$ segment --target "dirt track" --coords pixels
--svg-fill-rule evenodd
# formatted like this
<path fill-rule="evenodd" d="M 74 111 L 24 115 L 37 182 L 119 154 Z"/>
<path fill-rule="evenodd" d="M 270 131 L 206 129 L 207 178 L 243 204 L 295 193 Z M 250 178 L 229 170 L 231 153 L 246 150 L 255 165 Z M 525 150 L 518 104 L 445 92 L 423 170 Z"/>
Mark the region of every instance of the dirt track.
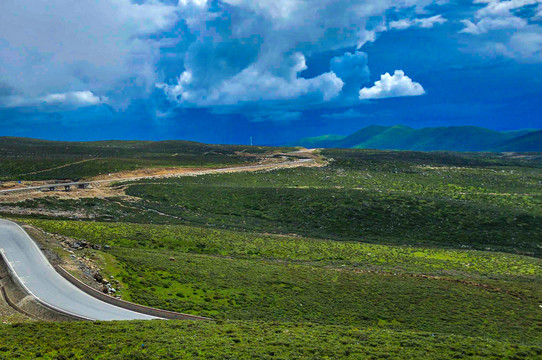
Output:
<path fill-rule="evenodd" d="M 310 167 L 321 166 L 324 164 L 314 152 L 314 150 L 302 150 L 297 152 L 289 154 L 284 154 L 284 158 L 271 158 L 264 162 L 253 165 L 247 165 L 216 169 L 202 168 L 158 168 L 144 169 L 115 173 L 106 175 L 102 175 L 87 179 L 85 182 L 90 182 L 93 186 L 88 189 L 77 189 L 75 188 L 70 191 L 57 191 L 53 192 L 45 191 L 40 191 L 0 194 L 0 202 L 5 204 L 18 202 L 30 199 L 49 197 L 54 197 L 60 199 L 96 198 L 119 197 L 127 197 L 122 188 L 118 187 L 112 188 L 110 184 L 123 181 L 131 181 L 154 178 L 159 179 L 186 176 L 196 176 L 217 173 L 226 173 L 271 170 L 283 168 L 300 167 Z M 1 208 L 4 213 L 20 214 L 23 209 L 19 209 L 8 205 Z M 286 160 L 288 155 L 303 155 L 308 158 L 291 161 Z M 33 186 L 49 184 L 52 182 L 38 181 L 40 182 L 25 182 L 25 186 Z"/>

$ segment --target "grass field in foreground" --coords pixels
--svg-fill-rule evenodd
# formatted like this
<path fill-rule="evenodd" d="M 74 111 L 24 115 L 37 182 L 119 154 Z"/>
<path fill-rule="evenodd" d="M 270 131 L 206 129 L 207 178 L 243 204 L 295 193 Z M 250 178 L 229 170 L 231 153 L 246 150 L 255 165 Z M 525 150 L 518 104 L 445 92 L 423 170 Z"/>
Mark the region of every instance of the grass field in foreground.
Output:
<path fill-rule="evenodd" d="M 418 332 L 371 329 L 359 329 L 347 326 L 326 326 L 311 324 L 288 324 L 253 322 L 238 322 L 200 323 L 175 321 L 161 322 L 155 321 L 141 322 L 16 324 L 11 326 L 0 326 L 0 359 L 105 359 L 109 360 L 164 359 L 292 359 L 404 359 L 433 360 L 458 358 L 463 359 L 538 359 L 542 357 L 542 347 L 511 344 L 483 338 Z"/>
<path fill-rule="evenodd" d="M 131 300 L 151 306 L 226 319 L 280 321 L 286 322 L 299 321 L 365 327 L 375 327 L 451 333 L 472 336 L 484 336 L 503 340 L 534 344 L 542 342 L 542 334 L 539 301 L 531 298 L 525 299 L 503 291 L 493 291 L 480 287 L 462 283 L 397 275 L 379 274 L 252 260 L 231 259 L 205 255 L 190 255 L 171 252 L 163 253 L 146 250 L 119 249 L 113 252 L 122 270 L 117 274 L 128 287 Z"/>
<path fill-rule="evenodd" d="M 275 260 L 302 263 L 318 266 L 352 267 L 387 271 L 404 272 L 414 274 L 443 275 L 461 277 L 504 279 L 508 277 L 523 277 L 530 282 L 542 277 L 542 259 L 512 254 L 480 251 L 381 245 L 356 242 L 341 242 L 328 240 L 203 228 L 181 225 L 157 225 L 125 223 L 53 220 L 21 219 L 27 223 L 34 225 L 50 233 L 56 233 L 97 244 L 108 245 L 118 248 L 145 249 L 225 256 L 238 258 Z"/>
<path fill-rule="evenodd" d="M 175 226 L 40 220 L 26 221 L 49 232 L 111 246 L 109 253 L 115 260 L 107 274 L 122 282 L 122 296 L 126 299 L 155 307 L 224 319 L 309 322 L 316 323 L 453 333 L 471 336 L 483 334 L 488 337 L 528 343 L 541 341 L 540 315 L 542 260 L 518 255 L 460 250 L 427 249 L 341 242 Z M 85 256 L 100 258 L 87 250 Z M 424 278 L 430 274 L 439 278 Z"/>
<path fill-rule="evenodd" d="M 35 210 L 48 209 L 41 220 L 30 214 L 20 219 L 46 231 L 111 246 L 111 250 L 79 250 L 75 254 L 96 260 L 106 276 L 119 280 L 121 297 L 143 304 L 214 317 L 218 323 L 196 324 L 174 322 L 160 323 L 67 324 L 24 328 L 4 327 L 0 338 L 20 340 L 0 348 L 10 359 L 13 352 L 31 359 L 37 352 L 55 359 L 58 355 L 75 358 L 87 354 L 91 345 L 109 358 L 149 358 L 149 351 L 154 357 L 267 358 L 372 358 L 430 359 L 447 358 L 540 359 L 542 340 L 542 249 L 540 241 L 542 230 L 542 170 L 539 158 L 489 155 L 332 150 L 324 152 L 330 163 L 325 167 L 152 180 L 124 184 L 131 197 L 61 200 L 50 197 L 22 202 L 14 205 Z M 61 214 L 66 218 L 77 208 L 81 218 L 101 221 L 67 221 L 52 218 Z M 97 342 L 78 340 L 95 332 Z M 32 344 L 32 335 L 41 340 Z"/>

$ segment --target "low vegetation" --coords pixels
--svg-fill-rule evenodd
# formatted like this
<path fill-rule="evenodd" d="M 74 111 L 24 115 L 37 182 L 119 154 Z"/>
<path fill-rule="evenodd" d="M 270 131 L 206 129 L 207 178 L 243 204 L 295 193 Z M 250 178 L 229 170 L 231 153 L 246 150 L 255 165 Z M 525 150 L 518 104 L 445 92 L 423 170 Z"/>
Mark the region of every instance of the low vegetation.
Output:
<path fill-rule="evenodd" d="M 542 171 L 537 161 L 521 166 L 521 159 L 513 167 L 498 159 L 446 154 L 414 154 L 410 157 L 404 153 L 343 150 L 330 150 L 324 153 L 332 164 L 323 168 L 289 169 L 271 172 L 224 174 L 154 181 L 150 180 L 127 184 L 127 194 L 141 198 L 144 206 L 194 224 L 266 232 L 293 233 L 313 237 L 394 244 L 423 245 L 517 252 L 541 256 L 540 237 L 542 230 Z"/>
<path fill-rule="evenodd" d="M 104 358 L 354 358 L 410 358 L 423 359 L 472 358 L 517 359 L 542 357 L 542 190 L 542 163 L 539 156 L 524 155 L 391 152 L 360 150 L 324 150 L 327 166 L 135 181 L 114 184 L 131 197 L 119 197 L 63 200 L 47 197 L 1 206 L 15 206 L 36 211 L 16 219 L 51 233 L 102 245 L 102 250 L 76 250 L 74 254 L 95 261 L 105 274 L 118 281 L 123 299 L 166 309 L 211 317 L 217 321 L 204 323 L 170 322 L 71 324 L 34 324 L 0 327 L 0 338 L 8 339 L 8 345 L 0 345 L 0 356 L 16 357 L 82 358 L 93 345 Z M 78 340 L 93 331 L 97 335 L 91 343 Z M 41 342 L 31 342 L 32 336 L 39 336 Z"/>
<path fill-rule="evenodd" d="M 164 141 L 160 142 L 142 141 L 109 141 L 87 142 L 57 142 L 40 140 L 4 137 L 0 137 L 0 180 L 32 180 L 69 179 L 76 180 L 98 175 L 145 168 L 164 167 L 214 167 L 247 163 L 259 160 L 258 155 L 268 153 L 292 150 L 292 148 L 278 148 L 223 145 L 209 145 L 185 141 Z"/>
<path fill-rule="evenodd" d="M 162 322 L 150 321 L 146 322 L 118 322 L 35 324 L 20 324 L 8 327 L 0 325 L 0 358 L 10 359 L 21 358 L 44 359 L 88 359 L 90 353 L 93 359 L 204 359 L 358 359 L 362 358 L 379 359 L 429 359 L 434 360 L 455 358 L 470 359 L 534 359 L 542 356 L 542 347 L 521 345 L 475 337 L 467 337 L 445 334 L 374 329 L 360 329 L 348 326 L 326 326 L 311 324 L 270 323 L 258 322 L 211 322 L 201 323 L 174 321 Z"/>
<path fill-rule="evenodd" d="M 204 254 L 249 259 L 255 258 L 303 263 L 318 266 L 346 266 L 387 271 L 396 271 L 434 275 L 459 275 L 480 277 L 517 276 L 533 277 L 542 275 L 542 260 L 530 257 L 510 254 L 467 250 L 391 246 L 352 242 L 343 242 L 287 236 L 281 236 L 193 227 L 178 225 L 154 225 L 119 223 L 39 220 L 25 219 L 24 221 L 48 232 L 60 234 L 95 244 L 107 245 L 117 248 L 158 250 L 198 254 Z"/>
<path fill-rule="evenodd" d="M 537 323 L 542 290 L 542 260 L 523 256 L 471 251 L 409 248 L 264 235 L 178 226 L 169 226 L 34 220 L 29 222 L 47 231 L 113 247 L 107 252 L 116 258 L 115 267 L 109 266 L 110 275 L 122 283 L 122 296 L 129 300 L 151 306 L 221 319 L 309 322 L 313 323 L 441 332 L 473 336 L 482 332 L 488 337 L 534 343 L 541 340 Z"/>

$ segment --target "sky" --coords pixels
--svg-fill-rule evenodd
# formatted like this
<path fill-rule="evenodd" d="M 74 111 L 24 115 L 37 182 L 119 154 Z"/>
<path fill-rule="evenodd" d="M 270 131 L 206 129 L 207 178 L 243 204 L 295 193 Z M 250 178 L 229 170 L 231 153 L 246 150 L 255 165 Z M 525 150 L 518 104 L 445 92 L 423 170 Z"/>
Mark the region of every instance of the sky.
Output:
<path fill-rule="evenodd" d="M 178 139 L 217 143 L 248 144 L 278 145 L 304 137 L 331 134 L 345 135 L 369 125 L 404 125 L 415 127 L 474 125 L 499 130 L 542 128 L 542 0 L 161 0 L 1 0 L 0 5 L 0 136 L 17 136 L 59 140 L 141 139 L 154 140 Z"/>

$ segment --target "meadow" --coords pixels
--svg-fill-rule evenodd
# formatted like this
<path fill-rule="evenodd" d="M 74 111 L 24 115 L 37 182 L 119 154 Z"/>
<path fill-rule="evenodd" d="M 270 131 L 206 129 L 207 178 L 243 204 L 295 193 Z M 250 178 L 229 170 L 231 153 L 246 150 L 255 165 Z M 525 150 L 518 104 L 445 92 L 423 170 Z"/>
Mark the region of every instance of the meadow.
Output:
<path fill-rule="evenodd" d="M 110 360 L 127 359 L 189 359 L 200 358 L 221 360 L 226 359 L 358 359 L 362 358 L 379 359 L 428 359 L 435 360 L 456 358 L 469 359 L 534 359 L 542 357 L 542 351 L 540 347 L 501 342 L 478 337 L 473 338 L 454 335 L 372 329 L 363 329 L 347 326 L 326 326 L 311 324 L 252 322 L 217 322 L 199 323 L 175 321 L 161 322 L 148 322 L 74 323 L 20 324 L 10 327 L 0 326 L 0 338 L 4 341 L 0 346 L 0 359 L 26 358 L 39 359 L 105 359 Z"/>
<path fill-rule="evenodd" d="M 458 275 L 484 277 L 488 278 L 498 276 L 533 276 L 542 274 L 542 260 L 531 257 L 512 254 L 481 251 L 382 245 L 356 242 L 346 242 L 298 237 L 212 229 L 179 225 L 155 225 L 128 223 L 92 222 L 24 219 L 23 221 L 51 233 L 55 233 L 90 242 L 94 244 L 107 245 L 117 248 L 142 249 L 169 251 L 197 254 L 205 254 L 248 259 L 257 258 L 269 260 L 278 260 L 309 264 L 315 266 L 352 266 L 390 271 L 397 271 L 435 275 Z"/>
<path fill-rule="evenodd" d="M 160 180 L 146 180 L 127 184 L 126 194 L 141 198 L 144 207 L 180 218 L 189 223 L 206 226 L 264 232 L 293 233 L 310 237 L 405 245 L 423 245 L 505 251 L 540 256 L 542 252 L 540 245 L 542 230 L 542 171 L 538 160 L 526 163 L 524 159 L 513 162 L 507 160 L 470 158 L 463 155 L 416 155 L 411 158 L 400 152 L 379 152 L 376 157 L 371 151 L 358 151 L 359 157 L 355 158 L 350 154 L 353 150 L 333 151 L 324 152 L 331 164 L 321 168 L 286 169 L 270 172 L 223 174 Z"/>
<path fill-rule="evenodd" d="M 256 162 L 262 154 L 293 150 L 293 148 L 279 148 L 226 145 L 210 145 L 185 141 L 164 141 L 160 142 L 144 141 L 108 141 L 86 142 L 59 142 L 31 139 L 0 137 L 0 181 L 15 180 L 59 180 L 66 179 L 77 180 L 99 175 L 131 170 L 164 167 L 216 167 Z"/>
<path fill-rule="evenodd" d="M 109 275 L 120 281 L 122 298 L 151 306 L 221 319 L 299 322 L 424 331 L 475 336 L 483 332 L 488 337 L 534 344 L 541 341 L 538 304 L 542 301 L 542 260 L 524 256 L 466 250 L 429 249 L 340 242 L 179 226 L 39 220 L 26 221 L 50 233 L 56 233 L 112 247 L 106 252 L 116 260 L 103 264 Z M 104 258 L 94 251 L 83 250 L 86 257 Z"/>
<path fill-rule="evenodd" d="M 76 220 L 51 214 L 21 216 L 14 219 L 51 233 L 110 247 L 106 250 L 78 249 L 75 254 L 95 261 L 105 274 L 119 281 L 119 293 L 124 299 L 151 306 L 214 318 L 212 323 L 173 322 L 70 324 L 23 324 L 0 327 L 0 338 L 13 339 L 21 332 L 19 343 L 0 346 L 0 356 L 18 354 L 23 358 L 38 353 L 45 358 L 83 358 L 91 343 L 104 358 L 166 358 L 170 357 L 243 358 L 410 358 L 425 359 L 472 358 L 517 359 L 542 357 L 542 164 L 539 157 L 527 155 L 388 152 L 361 150 L 327 150 L 320 153 L 328 162 L 325 166 L 120 182 L 114 185 L 132 197 L 124 197 L 62 200 L 48 197 L 16 203 L 20 208 L 70 211 L 74 208 L 88 216 Z M 77 339 L 94 332 L 98 340 L 89 343 Z M 34 343 L 31 336 L 40 336 L 40 342 Z"/>

